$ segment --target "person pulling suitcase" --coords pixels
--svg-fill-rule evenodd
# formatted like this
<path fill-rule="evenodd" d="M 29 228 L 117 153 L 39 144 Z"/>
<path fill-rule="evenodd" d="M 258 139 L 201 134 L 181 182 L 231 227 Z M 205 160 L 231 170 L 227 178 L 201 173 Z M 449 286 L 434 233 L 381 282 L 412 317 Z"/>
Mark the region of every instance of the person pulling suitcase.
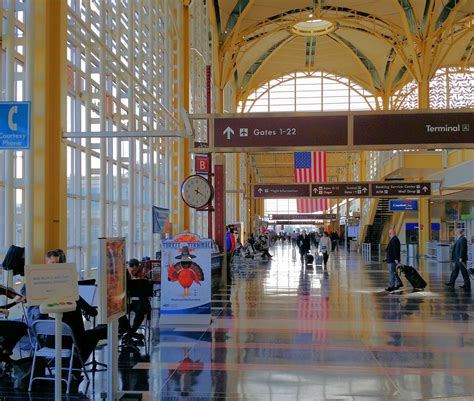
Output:
<path fill-rule="evenodd" d="M 397 266 L 400 262 L 401 248 L 399 239 L 396 235 L 395 229 L 392 225 L 389 230 L 389 234 L 390 240 L 388 245 L 386 249 L 386 261 L 388 265 L 389 275 L 389 286 L 384 291 L 391 292 L 397 290 L 403 286 L 403 285 L 397 272 Z"/>

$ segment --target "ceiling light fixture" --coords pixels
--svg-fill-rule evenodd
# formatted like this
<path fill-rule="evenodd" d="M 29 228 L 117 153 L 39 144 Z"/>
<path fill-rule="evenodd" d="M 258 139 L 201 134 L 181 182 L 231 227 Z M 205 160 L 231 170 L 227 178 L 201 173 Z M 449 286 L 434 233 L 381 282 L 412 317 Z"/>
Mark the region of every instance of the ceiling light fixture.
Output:
<path fill-rule="evenodd" d="M 302 36 L 319 36 L 328 34 L 332 32 L 337 28 L 336 24 L 330 21 L 321 19 L 309 19 L 309 20 L 296 23 L 292 28 L 293 33 Z M 310 13 L 310 18 L 312 15 Z"/>

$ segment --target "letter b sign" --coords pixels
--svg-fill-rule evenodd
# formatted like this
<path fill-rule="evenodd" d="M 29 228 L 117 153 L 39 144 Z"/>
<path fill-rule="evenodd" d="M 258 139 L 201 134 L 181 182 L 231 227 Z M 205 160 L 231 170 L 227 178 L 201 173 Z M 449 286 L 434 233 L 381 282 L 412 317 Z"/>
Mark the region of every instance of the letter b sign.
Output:
<path fill-rule="evenodd" d="M 195 158 L 195 172 L 198 174 L 205 174 L 209 173 L 209 156 L 207 155 L 196 155 Z"/>

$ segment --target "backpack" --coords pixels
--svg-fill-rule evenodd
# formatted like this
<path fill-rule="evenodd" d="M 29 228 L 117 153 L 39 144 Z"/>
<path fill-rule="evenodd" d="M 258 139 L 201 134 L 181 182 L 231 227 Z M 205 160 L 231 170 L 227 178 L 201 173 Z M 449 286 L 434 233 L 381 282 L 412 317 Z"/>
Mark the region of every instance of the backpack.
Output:
<path fill-rule="evenodd" d="M 25 254 L 25 248 L 14 246 L 16 245 L 11 245 L 8 250 L 4 259 L 2 263 L 2 267 L 6 270 L 13 270 L 13 274 L 16 275 L 21 274 L 19 275 L 24 276 L 24 272 L 25 260 L 24 256 Z"/>

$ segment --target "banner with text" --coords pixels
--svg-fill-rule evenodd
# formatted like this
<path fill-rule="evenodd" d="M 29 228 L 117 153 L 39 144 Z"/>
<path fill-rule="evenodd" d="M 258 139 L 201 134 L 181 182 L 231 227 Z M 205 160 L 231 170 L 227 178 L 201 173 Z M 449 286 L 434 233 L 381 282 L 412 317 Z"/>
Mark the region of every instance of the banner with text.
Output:
<path fill-rule="evenodd" d="M 209 324 L 211 316 L 211 256 L 213 249 L 212 239 L 201 239 L 197 234 L 187 233 L 181 233 L 169 240 L 163 240 L 161 245 L 162 253 L 161 310 L 160 325 L 193 324 Z"/>

